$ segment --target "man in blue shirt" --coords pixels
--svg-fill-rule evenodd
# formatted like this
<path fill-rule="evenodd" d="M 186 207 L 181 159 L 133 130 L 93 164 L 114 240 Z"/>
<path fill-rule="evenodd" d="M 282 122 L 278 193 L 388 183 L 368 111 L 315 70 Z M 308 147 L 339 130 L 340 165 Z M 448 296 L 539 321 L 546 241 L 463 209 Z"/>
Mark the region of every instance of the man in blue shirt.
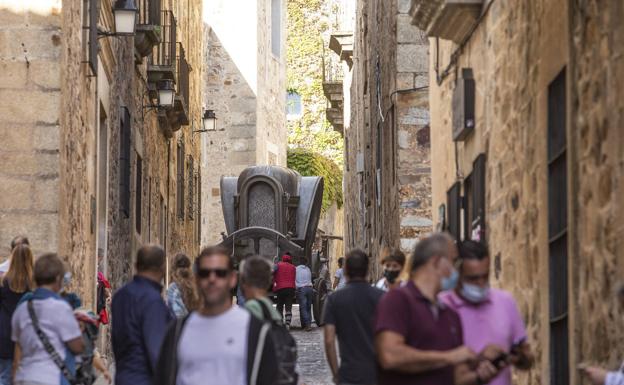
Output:
<path fill-rule="evenodd" d="M 137 272 L 132 281 L 120 289 L 114 296 L 112 302 L 112 342 L 116 365 L 115 385 L 152 385 L 154 372 L 162 342 L 169 322 L 174 319 L 161 296 L 162 288 L 161 282 L 165 273 L 165 264 L 166 258 L 164 250 L 160 247 L 155 245 L 148 245 L 140 248 L 137 254 L 136 265 Z"/>

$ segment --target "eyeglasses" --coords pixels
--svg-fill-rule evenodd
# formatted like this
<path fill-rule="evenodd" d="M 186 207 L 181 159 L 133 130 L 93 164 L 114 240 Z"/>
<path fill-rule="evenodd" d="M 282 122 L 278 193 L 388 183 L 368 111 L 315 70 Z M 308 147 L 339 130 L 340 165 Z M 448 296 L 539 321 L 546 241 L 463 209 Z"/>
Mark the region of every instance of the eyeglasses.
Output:
<path fill-rule="evenodd" d="M 197 276 L 200 278 L 209 278 L 213 272 L 218 278 L 225 278 L 230 272 L 230 270 L 226 269 L 203 269 L 201 268 L 197 270 Z"/>

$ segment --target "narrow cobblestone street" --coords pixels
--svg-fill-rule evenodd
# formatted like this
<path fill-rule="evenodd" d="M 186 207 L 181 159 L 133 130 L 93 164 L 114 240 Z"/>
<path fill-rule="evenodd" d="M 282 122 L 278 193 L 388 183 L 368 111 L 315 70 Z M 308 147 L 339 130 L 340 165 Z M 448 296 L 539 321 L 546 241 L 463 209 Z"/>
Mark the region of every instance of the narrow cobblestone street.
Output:
<path fill-rule="evenodd" d="M 306 332 L 300 328 L 299 313 L 298 305 L 293 305 L 293 320 L 291 332 L 297 342 L 298 352 L 298 365 L 300 376 L 300 385 L 333 385 L 331 372 L 326 360 L 324 352 L 322 328 L 314 326 L 312 331 Z"/>

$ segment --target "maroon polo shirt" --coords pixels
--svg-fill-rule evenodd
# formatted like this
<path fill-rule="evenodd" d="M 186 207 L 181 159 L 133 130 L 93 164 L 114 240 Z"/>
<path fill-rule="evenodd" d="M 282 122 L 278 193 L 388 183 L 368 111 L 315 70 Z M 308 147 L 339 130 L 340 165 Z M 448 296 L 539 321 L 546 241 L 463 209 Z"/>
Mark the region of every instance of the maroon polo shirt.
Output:
<path fill-rule="evenodd" d="M 422 294 L 411 280 L 403 287 L 392 290 L 383 297 L 378 304 L 375 328 L 375 334 L 385 331 L 391 331 L 404 336 L 406 344 L 418 350 L 431 351 L 447 351 L 461 346 L 463 339 L 461 323 L 458 315 L 451 309 L 441 304 L 434 304 Z M 451 365 L 440 369 L 418 374 L 414 374 L 388 370 L 380 370 L 378 385 L 454 385 L 454 369 Z"/>

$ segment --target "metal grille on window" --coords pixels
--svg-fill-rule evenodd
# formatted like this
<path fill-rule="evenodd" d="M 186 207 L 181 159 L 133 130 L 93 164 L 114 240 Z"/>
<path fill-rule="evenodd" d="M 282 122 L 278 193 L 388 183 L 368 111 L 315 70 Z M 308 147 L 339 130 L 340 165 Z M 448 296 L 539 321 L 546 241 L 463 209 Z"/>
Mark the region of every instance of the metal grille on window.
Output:
<path fill-rule="evenodd" d="M 178 214 L 178 219 L 184 219 L 185 204 L 184 195 L 184 180 L 185 176 L 184 167 L 184 163 L 185 156 L 184 151 L 184 147 L 181 142 L 177 147 L 177 190 L 176 199 Z"/>
<path fill-rule="evenodd" d="M 195 177 L 197 189 L 197 205 L 196 209 L 197 213 L 196 229 L 197 235 L 197 243 L 199 244 L 201 241 L 201 193 L 202 195 L 201 188 L 201 173 L 198 166 L 198 171 L 196 172 Z"/>
<path fill-rule="evenodd" d="M 194 220 L 195 208 L 195 188 L 194 163 L 193 158 L 189 156 L 188 167 L 188 217 L 190 220 Z"/>
<path fill-rule="evenodd" d="M 567 218 L 567 198 L 566 119 L 566 73 L 565 68 L 549 86 L 548 91 L 548 216 L 549 251 L 550 353 L 550 385 L 567 385 L 569 381 L 569 352 L 568 339 L 569 335 L 568 290 Z"/>
<path fill-rule="evenodd" d="M 461 202 L 461 182 L 456 182 L 447 192 L 448 223 L 447 228 L 449 232 L 456 240 L 460 240 Z"/>
<path fill-rule="evenodd" d="M 471 231 L 470 238 L 476 240 L 485 241 L 486 231 L 486 156 L 485 154 L 480 154 L 473 163 L 472 184 L 472 191 L 471 214 L 470 218 L 471 222 Z"/>
<path fill-rule="evenodd" d="M 97 67 L 98 69 L 97 60 L 98 52 L 99 48 L 98 41 L 98 32 L 97 25 L 99 17 L 99 0 L 89 0 L 89 7 L 88 46 L 88 64 L 93 76 L 97 76 Z"/>
<path fill-rule="evenodd" d="M 130 217 L 130 188 L 131 168 L 130 164 L 131 150 L 131 117 L 127 107 L 122 107 L 120 113 L 120 126 L 119 163 L 120 177 L 119 190 L 120 210 L 126 219 Z"/>
<path fill-rule="evenodd" d="M 142 204 L 143 184 L 142 177 L 143 179 L 142 164 L 142 159 L 137 153 L 136 158 L 136 180 L 135 203 L 135 226 L 137 233 L 141 234 L 142 226 Z"/>
<path fill-rule="evenodd" d="M 473 175 L 472 173 L 464 179 L 463 187 L 464 195 L 462 200 L 463 222 L 463 239 L 466 240 L 471 239 L 472 227 L 472 219 L 473 217 L 472 212 L 474 208 L 472 201 L 474 197 L 473 180 Z"/>

